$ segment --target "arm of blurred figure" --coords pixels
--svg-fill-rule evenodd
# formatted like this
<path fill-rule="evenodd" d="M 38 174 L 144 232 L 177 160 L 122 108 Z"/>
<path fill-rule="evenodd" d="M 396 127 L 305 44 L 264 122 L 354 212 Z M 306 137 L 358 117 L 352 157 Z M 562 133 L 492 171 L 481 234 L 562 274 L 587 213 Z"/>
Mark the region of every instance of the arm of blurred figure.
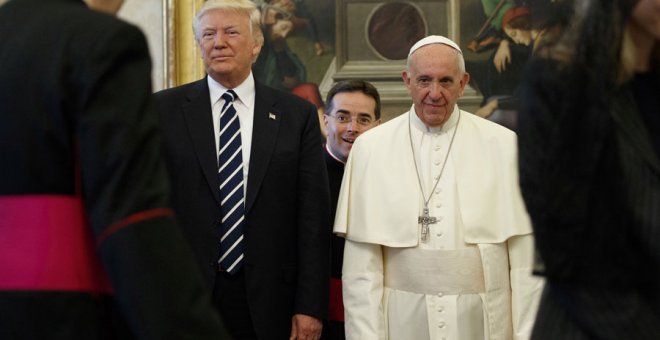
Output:
<path fill-rule="evenodd" d="M 141 339 L 229 339 L 218 315 L 212 306 L 210 294 L 194 261 L 188 245 L 169 207 L 169 190 L 160 149 L 160 138 L 156 114 L 153 110 L 151 98 L 151 66 L 145 39 L 139 30 L 131 26 L 125 25 L 93 36 L 96 42 L 87 52 L 86 63 L 74 66 L 74 81 L 78 83 L 82 99 L 81 116 L 77 118 L 83 194 L 99 252 L 123 314 L 135 334 Z"/>
<path fill-rule="evenodd" d="M 581 145 L 576 142 L 581 140 L 585 126 L 580 120 L 576 106 L 582 104 L 577 101 L 576 86 L 566 86 L 580 80 L 559 72 L 557 62 L 540 58 L 534 60 L 527 66 L 520 89 L 520 109 L 518 115 L 519 184 L 533 226 L 535 245 L 543 262 L 544 274 L 561 275 L 575 275 L 577 261 L 572 260 L 580 252 L 589 236 L 583 233 L 584 227 L 583 211 L 588 187 L 574 180 L 579 165 L 575 162 L 587 162 L 587 159 L 579 159 Z"/>

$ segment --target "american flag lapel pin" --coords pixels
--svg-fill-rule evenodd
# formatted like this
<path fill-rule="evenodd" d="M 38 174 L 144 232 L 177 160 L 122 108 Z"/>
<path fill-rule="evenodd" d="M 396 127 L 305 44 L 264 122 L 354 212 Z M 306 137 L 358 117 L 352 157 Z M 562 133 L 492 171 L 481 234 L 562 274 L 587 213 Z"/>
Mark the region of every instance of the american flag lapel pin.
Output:
<path fill-rule="evenodd" d="M 275 114 L 270 112 L 269 113 L 269 119 L 276 120 L 277 118 Z"/>

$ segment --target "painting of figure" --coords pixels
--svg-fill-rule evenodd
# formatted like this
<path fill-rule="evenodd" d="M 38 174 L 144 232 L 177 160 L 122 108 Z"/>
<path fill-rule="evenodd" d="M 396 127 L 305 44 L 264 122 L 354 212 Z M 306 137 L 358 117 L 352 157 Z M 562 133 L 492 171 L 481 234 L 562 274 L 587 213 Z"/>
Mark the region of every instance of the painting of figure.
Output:
<path fill-rule="evenodd" d="M 523 0 L 480 0 L 480 8 L 471 8 L 476 16 L 484 20 L 475 35 L 468 35 L 469 39 L 463 47 L 466 54 L 466 68 L 471 76 L 470 84 L 482 97 L 479 107 L 474 113 L 515 130 L 516 116 L 519 102 L 518 93 L 520 80 L 526 64 L 539 46 L 543 36 L 551 26 L 557 24 L 559 17 L 552 17 L 559 10 L 556 0 L 541 0 L 534 2 Z"/>

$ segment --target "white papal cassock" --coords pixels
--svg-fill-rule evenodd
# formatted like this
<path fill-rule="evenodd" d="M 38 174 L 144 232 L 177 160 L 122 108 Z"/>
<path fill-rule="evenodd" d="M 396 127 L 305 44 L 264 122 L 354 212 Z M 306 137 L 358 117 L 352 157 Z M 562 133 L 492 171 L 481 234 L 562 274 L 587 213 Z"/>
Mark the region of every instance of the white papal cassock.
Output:
<path fill-rule="evenodd" d="M 530 224 L 518 186 L 516 136 L 512 131 L 455 107 L 452 116 L 440 129 L 427 128 L 415 114 L 414 109 L 362 135 L 355 143 L 347 161 L 333 231 L 346 237 L 343 271 L 343 290 L 347 339 L 413 339 L 529 339 L 543 281 L 531 275 L 533 259 L 533 243 Z M 439 221 L 429 225 L 430 231 L 426 241 L 422 240 L 418 216 L 422 215 L 424 203 L 414 163 L 419 169 L 425 198 L 431 197 L 428 204 L 430 215 Z M 455 129 L 456 135 L 443 172 L 442 168 Z M 440 180 L 435 190 L 431 191 L 441 172 Z M 411 138 L 415 156 L 411 150 Z"/>

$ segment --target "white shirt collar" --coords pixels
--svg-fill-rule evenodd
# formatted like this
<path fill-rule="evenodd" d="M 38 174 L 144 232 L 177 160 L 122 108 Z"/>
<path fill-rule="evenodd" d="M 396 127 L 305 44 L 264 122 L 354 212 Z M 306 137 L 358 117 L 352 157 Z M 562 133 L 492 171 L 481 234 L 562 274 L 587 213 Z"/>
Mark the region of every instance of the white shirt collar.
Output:
<path fill-rule="evenodd" d="M 343 164 L 345 164 L 345 161 L 343 161 L 332 152 L 330 147 L 329 146 L 327 142 L 326 142 L 325 146 L 326 150 L 331 157 L 337 161 Z"/>
<path fill-rule="evenodd" d="M 239 101 L 247 107 L 250 113 L 254 111 L 253 105 L 255 101 L 255 81 L 252 72 L 250 72 L 249 76 L 240 84 L 233 89 L 237 96 Z M 221 97 L 228 89 L 208 75 L 207 79 L 210 95 L 211 105 L 218 101 Z"/>

